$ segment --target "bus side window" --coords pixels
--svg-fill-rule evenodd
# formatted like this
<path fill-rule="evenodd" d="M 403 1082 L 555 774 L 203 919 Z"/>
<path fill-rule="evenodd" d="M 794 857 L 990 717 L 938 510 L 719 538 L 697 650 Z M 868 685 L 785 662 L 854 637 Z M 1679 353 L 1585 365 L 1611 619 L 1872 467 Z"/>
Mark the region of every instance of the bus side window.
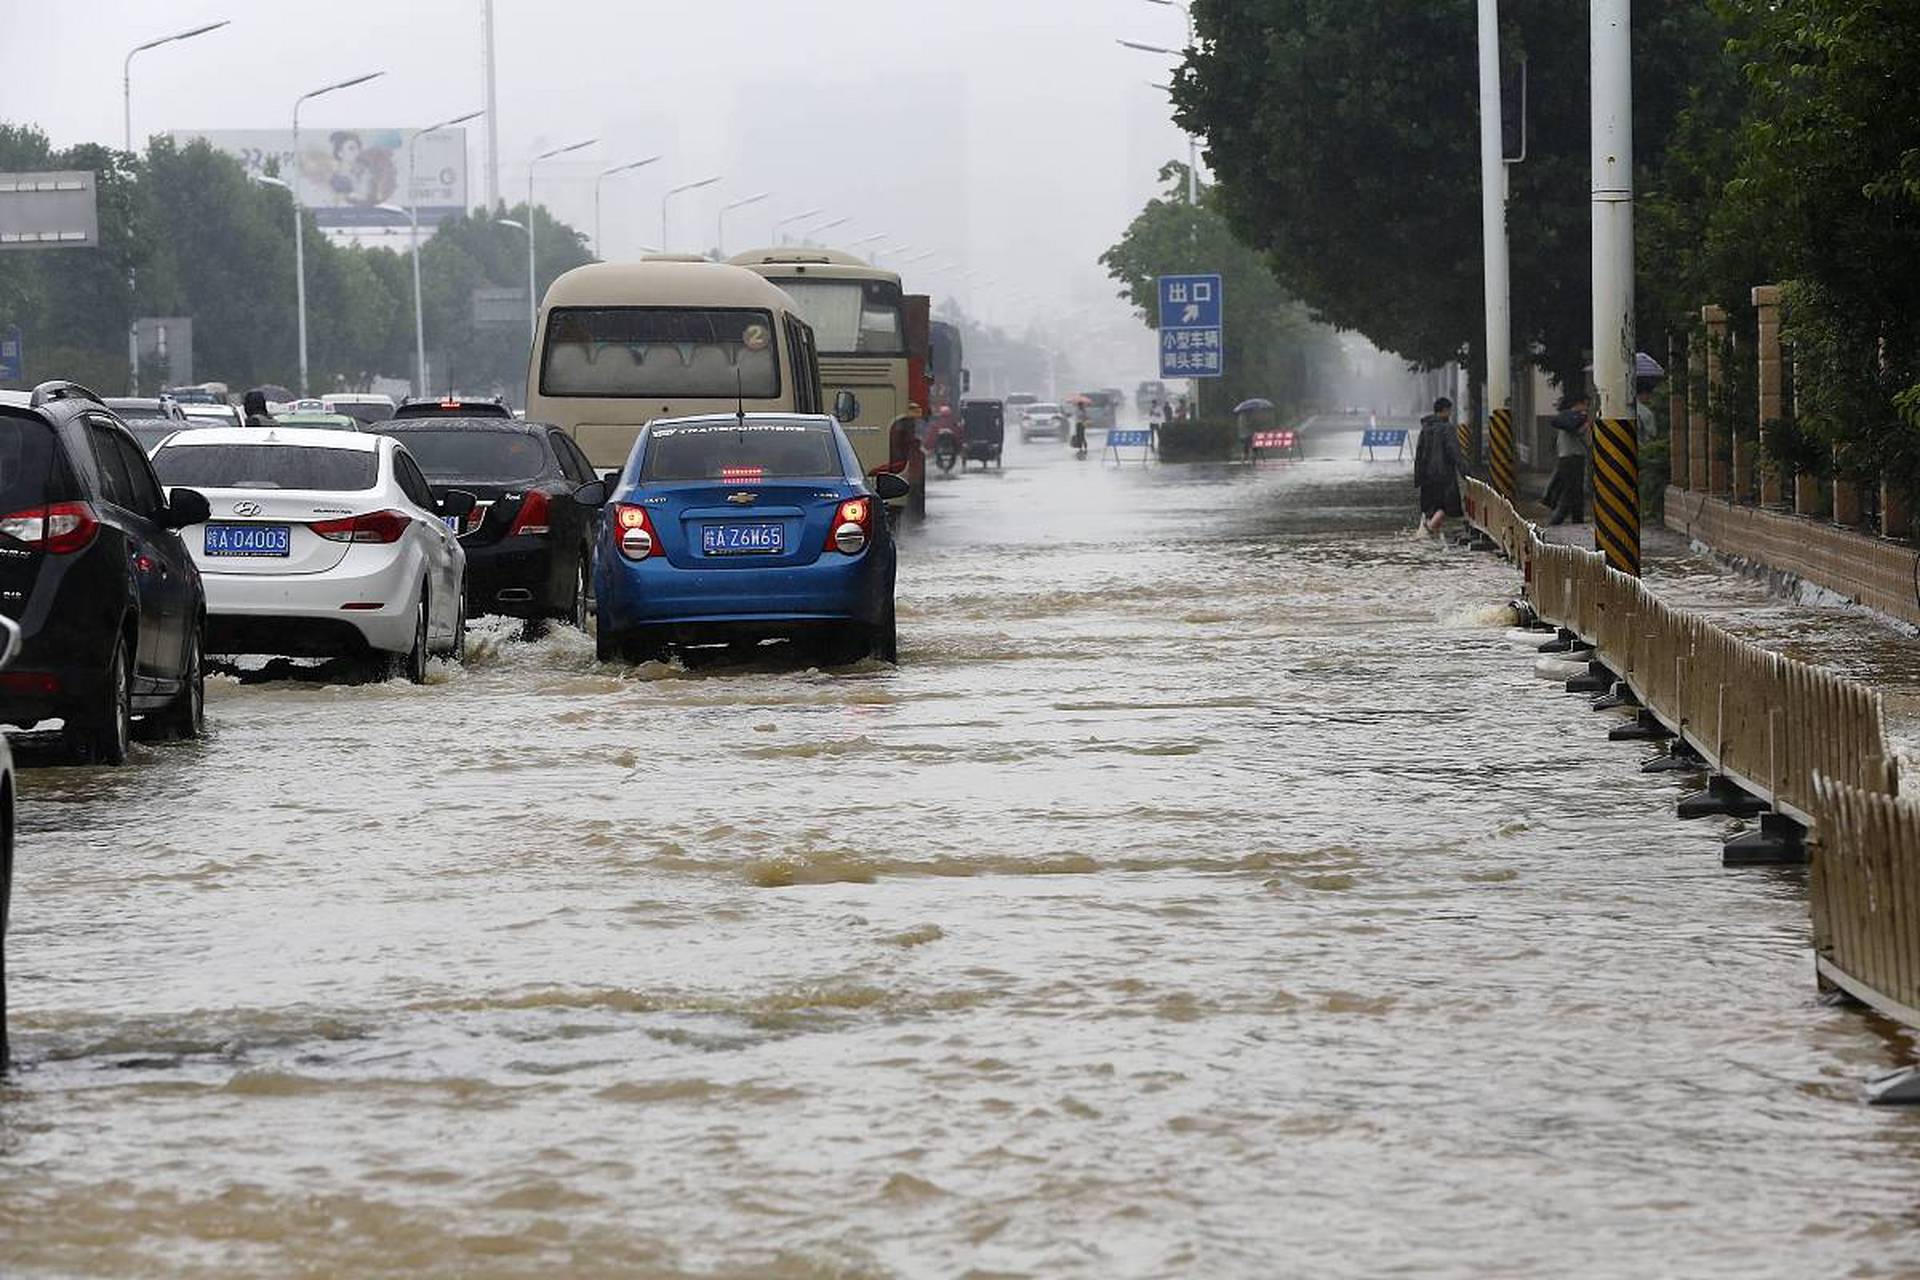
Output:
<path fill-rule="evenodd" d="M 790 315 L 785 317 L 796 412 L 812 414 L 821 412 L 817 370 L 810 367 L 810 347 L 806 340 L 806 330 L 803 324 Z"/>
<path fill-rule="evenodd" d="M 795 344 L 797 366 L 795 375 L 796 385 L 806 387 L 813 404 L 812 413 L 825 412 L 824 394 L 821 386 L 815 338 L 812 328 L 802 320 L 792 319 L 799 340 Z"/>

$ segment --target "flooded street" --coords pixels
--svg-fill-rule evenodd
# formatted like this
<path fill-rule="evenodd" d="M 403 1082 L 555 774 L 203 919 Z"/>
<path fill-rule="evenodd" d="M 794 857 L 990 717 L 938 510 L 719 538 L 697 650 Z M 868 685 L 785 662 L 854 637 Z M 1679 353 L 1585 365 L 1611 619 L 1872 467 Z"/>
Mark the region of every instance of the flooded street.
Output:
<path fill-rule="evenodd" d="M 1904 1058 L 1902 1033 L 1815 999 L 1802 875 L 1722 869 L 1716 826 L 1675 820 L 1676 780 L 1637 772 L 1640 756 L 1506 640 L 1509 566 L 1415 538 L 1407 472 L 1348 459 L 1259 468 L 1107 468 L 1042 442 L 1011 450 L 1005 470 L 932 485 L 931 519 L 902 542 L 899 665 L 820 673 L 771 656 L 757 665 L 604 667 L 578 632 L 524 645 L 492 623 L 429 686 L 217 682 L 205 742 L 140 748 L 131 768 L 28 771 L 8 958 L 18 1070 L 0 1089 L 0 1270 L 19 1276 L 617 1274 L 651 1276 L 1780 1276 L 1913 1274 L 1920 1117 L 1863 1107 L 1860 1082 Z"/>

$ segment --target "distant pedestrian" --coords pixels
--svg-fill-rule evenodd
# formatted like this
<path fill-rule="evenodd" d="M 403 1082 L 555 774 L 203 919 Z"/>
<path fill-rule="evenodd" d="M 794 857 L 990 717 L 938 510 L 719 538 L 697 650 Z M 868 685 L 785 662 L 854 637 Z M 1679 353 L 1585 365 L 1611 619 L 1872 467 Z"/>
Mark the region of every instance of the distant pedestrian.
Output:
<path fill-rule="evenodd" d="M 1087 407 L 1083 402 L 1075 407 L 1071 443 L 1077 458 L 1086 458 L 1088 449 L 1087 434 L 1089 423 Z"/>
<path fill-rule="evenodd" d="M 1459 479 L 1462 470 L 1458 436 L 1452 421 L 1454 404 L 1445 396 L 1434 401 L 1433 411 L 1421 419 L 1414 463 L 1414 478 L 1417 489 L 1423 530 L 1438 535 L 1447 518 L 1462 515 Z"/>
<path fill-rule="evenodd" d="M 1635 411 L 1637 420 L 1639 442 L 1643 447 L 1661 436 L 1657 414 L 1653 404 L 1656 380 L 1649 378 L 1636 379 Z"/>
<path fill-rule="evenodd" d="M 264 390 L 252 389 L 245 392 L 243 396 L 243 412 L 245 425 L 251 427 L 270 427 L 275 425 L 276 421 L 268 411 L 268 402 Z"/>
<path fill-rule="evenodd" d="M 1549 525 L 1584 522 L 1590 398 L 1585 391 L 1570 394 L 1562 400 L 1560 410 L 1550 422 L 1555 436 L 1556 467 L 1545 498 L 1552 508 Z"/>

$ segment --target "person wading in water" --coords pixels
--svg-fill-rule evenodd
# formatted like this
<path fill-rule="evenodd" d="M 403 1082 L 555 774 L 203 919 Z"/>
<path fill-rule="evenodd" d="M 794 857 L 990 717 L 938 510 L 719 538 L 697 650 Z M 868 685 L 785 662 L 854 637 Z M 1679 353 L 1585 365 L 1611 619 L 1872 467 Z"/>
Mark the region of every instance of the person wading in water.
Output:
<path fill-rule="evenodd" d="M 1453 402 L 1443 397 L 1435 401 L 1432 413 L 1422 418 L 1415 456 L 1414 479 L 1418 492 L 1423 531 L 1438 536 L 1447 517 L 1462 515 L 1459 480 L 1461 459 L 1457 435 L 1452 422 Z"/>

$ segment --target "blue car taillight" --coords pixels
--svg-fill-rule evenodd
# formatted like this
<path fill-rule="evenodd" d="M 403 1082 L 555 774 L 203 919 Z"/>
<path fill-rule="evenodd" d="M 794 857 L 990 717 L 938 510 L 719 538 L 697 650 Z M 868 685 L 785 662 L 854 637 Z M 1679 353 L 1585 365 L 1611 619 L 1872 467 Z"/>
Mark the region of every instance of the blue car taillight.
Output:
<path fill-rule="evenodd" d="M 645 508 L 636 505 L 622 503 L 613 507 L 614 533 L 617 547 L 621 555 L 630 561 L 639 561 L 665 553 Z"/>

